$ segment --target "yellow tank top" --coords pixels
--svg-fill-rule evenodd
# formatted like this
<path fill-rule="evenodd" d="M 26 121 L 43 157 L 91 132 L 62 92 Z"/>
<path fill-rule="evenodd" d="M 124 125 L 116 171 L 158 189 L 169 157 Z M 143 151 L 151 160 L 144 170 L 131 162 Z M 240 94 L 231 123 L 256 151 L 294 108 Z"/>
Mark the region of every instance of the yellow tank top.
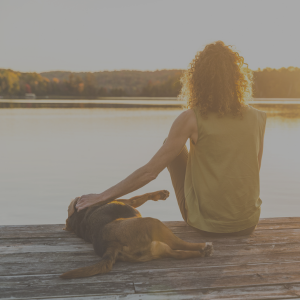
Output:
<path fill-rule="evenodd" d="M 243 118 L 228 116 L 219 117 L 216 113 L 210 113 L 207 118 L 203 118 L 198 111 L 194 109 L 196 115 L 198 128 L 198 139 L 195 146 L 191 141 L 186 172 L 184 189 L 186 201 L 187 221 L 191 226 L 207 232 L 226 233 L 240 231 L 256 225 L 260 216 L 260 207 L 262 202 L 260 198 L 260 187 L 258 154 L 264 135 L 267 114 L 247 105 L 243 110 Z"/>

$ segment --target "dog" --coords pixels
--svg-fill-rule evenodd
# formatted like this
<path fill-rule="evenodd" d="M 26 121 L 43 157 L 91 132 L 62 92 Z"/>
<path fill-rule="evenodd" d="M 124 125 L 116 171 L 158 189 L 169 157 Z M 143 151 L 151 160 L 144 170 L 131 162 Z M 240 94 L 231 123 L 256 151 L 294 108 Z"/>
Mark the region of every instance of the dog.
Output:
<path fill-rule="evenodd" d="M 183 259 L 210 256 L 213 250 L 212 243 L 190 243 L 182 240 L 172 233 L 170 229 L 157 219 L 148 217 L 142 218 L 137 208 L 149 200 L 164 200 L 168 198 L 170 192 L 162 190 L 127 199 L 120 199 L 98 203 L 93 205 L 78 212 L 76 209 L 76 204 L 79 198 L 72 200 L 68 208 L 68 215 L 65 230 L 73 232 L 79 237 L 93 244 L 94 252 L 102 258 L 97 264 L 69 271 L 59 277 L 66 279 L 86 277 L 102 274 L 109 272 L 116 261 L 143 262 L 155 259 L 171 257 L 178 259 Z"/>

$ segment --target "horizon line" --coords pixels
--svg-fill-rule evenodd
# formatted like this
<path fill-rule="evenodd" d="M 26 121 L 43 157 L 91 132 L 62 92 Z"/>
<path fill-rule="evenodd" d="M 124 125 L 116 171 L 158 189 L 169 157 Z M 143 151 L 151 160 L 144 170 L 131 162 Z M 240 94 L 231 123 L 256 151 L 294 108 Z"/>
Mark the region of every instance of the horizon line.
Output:
<path fill-rule="evenodd" d="M 0 70 L 10 70 L 15 72 L 26 73 L 36 73 L 38 74 L 56 72 L 61 72 L 80 73 L 92 73 L 111 72 L 131 71 L 140 72 L 149 72 L 168 71 L 184 71 L 188 69 L 175 69 L 177 68 L 169 69 L 164 68 L 162 69 L 149 70 L 129 69 L 118 69 L 108 70 L 88 71 L 80 71 L 60 70 L 51 70 L 39 72 L 37 71 L 22 71 L 16 70 L 9 68 L 0 68 Z M 289 67 L 271 68 L 273 67 L 258 68 L 255 70 L 249 69 L 254 72 L 257 71 L 262 71 L 266 69 L 278 70 L 283 69 L 290 69 L 288 68 L 300 69 L 300 67 L 290 66 Z"/>

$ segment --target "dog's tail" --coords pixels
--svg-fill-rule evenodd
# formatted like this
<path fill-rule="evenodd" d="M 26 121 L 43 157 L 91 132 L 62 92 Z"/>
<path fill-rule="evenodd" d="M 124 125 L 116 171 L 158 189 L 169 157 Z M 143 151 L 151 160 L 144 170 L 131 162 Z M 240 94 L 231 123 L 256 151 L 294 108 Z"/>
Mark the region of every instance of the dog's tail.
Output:
<path fill-rule="evenodd" d="M 103 256 L 100 262 L 94 265 L 93 265 L 86 267 L 80 268 L 66 272 L 61 275 L 60 274 L 60 278 L 66 279 L 79 278 L 88 277 L 109 272 L 114 264 L 119 251 L 118 250 L 114 248 L 115 249 L 108 249 Z"/>

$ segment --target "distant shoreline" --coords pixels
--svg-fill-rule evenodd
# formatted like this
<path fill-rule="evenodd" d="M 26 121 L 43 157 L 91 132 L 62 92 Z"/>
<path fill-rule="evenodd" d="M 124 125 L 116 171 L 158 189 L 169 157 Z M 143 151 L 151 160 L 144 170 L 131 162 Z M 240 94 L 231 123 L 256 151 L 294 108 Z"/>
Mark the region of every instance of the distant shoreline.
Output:
<path fill-rule="evenodd" d="M 140 98 L 149 97 L 177 97 L 180 93 L 182 89 L 181 78 L 184 71 L 176 69 L 172 70 L 142 71 L 127 70 L 95 72 L 80 72 L 58 71 L 38 73 L 24 73 L 7 69 L 0 69 L 0 76 L 2 81 L 6 82 L 4 86 L 0 86 L 0 97 L 13 98 L 35 98 L 34 94 L 40 99 L 45 99 L 49 98 L 58 99 L 103 99 L 97 97 L 136 97 Z M 300 68 L 289 67 L 277 69 L 266 68 L 262 70 L 253 71 L 253 96 L 258 97 L 296 97 L 300 98 L 299 82 L 300 78 Z M 31 94 L 32 97 L 28 96 L 24 94 Z"/>
<path fill-rule="evenodd" d="M 95 97 L 79 96 L 81 97 L 73 96 L 41 96 L 43 97 L 36 96 L 36 98 L 34 99 L 25 99 L 25 97 L 20 98 L 14 97 L 9 98 L 7 97 L 0 98 L 0 100 L 28 100 L 34 102 L 37 100 L 84 100 L 82 101 L 91 100 L 168 100 L 177 101 L 177 97 L 126 97 Z"/>
<path fill-rule="evenodd" d="M 85 101 L 106 100 L 115 100 L 134 101 L 138 100 L 157 101 L 178 101 L 180 102 L 177 97 L 139 97 L 141 96 L 133 97 L 90 97 L 62 96 L 54 96 L 38 97 L 37 95 L 36 99 L 28 99 L 17 97 L 4 97 L 0 98 L 0 101 L 24 101 L 35 102 L 39 100 L 53 101 L 58 100 L 73 100 L 77 101 L 77 100 L 85 102 Z M 300 98 L 277 98 L 271 97 L 269 98 L 253 98 L 253 102 L 259 101 L 263 101 L 290 102 L 300 101 Z"/>
<path fill-rule="evenodd" d="M 100 97 L 96 99 L 74 99 L 69 98 L 59 99 L 0 99 L 0 108 L 156 108 L 177 109 L 181 109 L 185 107 L 185 102 L 177 100 L 177 98 L 173 97 L 156 98 L 150 97 Z M 278 109 L 284 105 L 293 106 L 293 109 L 300 107 L 300 98 L 253 98 L 255 99 L 248 104 L 258 108 L 278 106 Z"/>

